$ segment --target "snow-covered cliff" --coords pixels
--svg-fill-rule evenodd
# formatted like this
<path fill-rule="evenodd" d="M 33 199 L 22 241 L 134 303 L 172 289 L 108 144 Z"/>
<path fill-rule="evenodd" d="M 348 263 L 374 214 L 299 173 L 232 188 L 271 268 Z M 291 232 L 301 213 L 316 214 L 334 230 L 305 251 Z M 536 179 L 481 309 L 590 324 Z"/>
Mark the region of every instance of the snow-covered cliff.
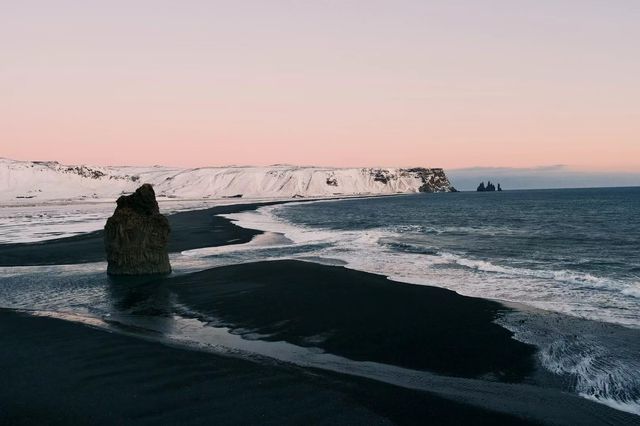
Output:
<path fill-rule="evenodd" d="M 260 167 L 243 166 L 194 168 L 107 166 L 103 167 L 62 165 L 56 162 L 18 161 L 0 158 L 0 202 L 34 199 L 32 201 L 67 199 L 110 199 L 132 191 L 143 183 L 151 183 L 159 197 L 178 198 L 220 198 L 231 197 L 254 198 L 319 197 L 349 195 L 366 195 L 423 192 L 449 192 L 454 190 L 442 169 L 434 168 L 348 168 L 302 167 L 283 165 Z"/>

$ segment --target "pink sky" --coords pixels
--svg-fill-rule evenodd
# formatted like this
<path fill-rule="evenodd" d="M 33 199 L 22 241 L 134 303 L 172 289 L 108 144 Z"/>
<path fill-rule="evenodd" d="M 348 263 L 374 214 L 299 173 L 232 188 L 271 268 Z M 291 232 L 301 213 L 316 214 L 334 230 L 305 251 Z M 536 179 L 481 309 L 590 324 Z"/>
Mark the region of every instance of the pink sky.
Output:
<path fill-rule="evenodd" d="M 635 0 L 532 1 L 492 0 L 407 1 L 345 0 L 301 1 L 24 1 L 4 5 L 0 20 L 0 156 L 17 159 L 57 160 L 65 163 L 203 165 L 292 163 L 343 166 L 438 166 L 448 168 L 479 166 L 528 167 L 553 164 L 621 171 L 640 171 L 640 4 Z"/>

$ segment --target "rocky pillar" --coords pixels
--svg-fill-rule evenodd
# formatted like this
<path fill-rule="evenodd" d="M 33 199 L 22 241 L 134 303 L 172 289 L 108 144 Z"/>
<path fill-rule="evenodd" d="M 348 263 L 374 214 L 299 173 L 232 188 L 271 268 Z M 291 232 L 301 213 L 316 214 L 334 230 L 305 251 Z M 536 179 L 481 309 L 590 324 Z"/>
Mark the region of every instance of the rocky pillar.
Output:
<path fill-rule="evenodd" d="M 115 275 L 167 274 L 171 272 L 171 267 L 168 255 L 167 246 L 170 228 L 167 218 L 160 213 L 153 188 L 150 184 L 144 184 L 131 195 L 119 197 L 113 216 L 108 219 L 104 229 L 104 240 L 108 263 L 107 274 Z"/>

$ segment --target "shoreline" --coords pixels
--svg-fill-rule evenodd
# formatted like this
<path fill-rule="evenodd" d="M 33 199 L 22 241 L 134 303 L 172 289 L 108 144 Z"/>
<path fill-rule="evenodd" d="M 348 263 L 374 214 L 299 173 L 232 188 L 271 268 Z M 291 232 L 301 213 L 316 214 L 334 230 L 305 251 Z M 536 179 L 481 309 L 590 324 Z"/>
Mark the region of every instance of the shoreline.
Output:
<path fill-rule="evenodd" d="M 172 230 L 169 243 L 169 254 L 194 249 L 227 245 L 249 243 L 254 236 L 265 232 L 260 230 L 243 228 L 222 215 L 251 211 L 267 206 L 294 203 L 307 203 L 356 199 L 390 197 L 413 194 L 375 194 L 348 196 L 300 199 L 263 199 L 235 201 L 230 199 L 226 203 L 224 199 L 217 200 L 197 199 L 192 201 L 223 203 L 212 206 L 198 206 L 165 214 L 169 221 Z M 87 263 L 106 260 L 103 243 L 103 229 L 98 229 L 73 235 L 34 241 L 0 243 L 0 267 L 53 265 Z M 190 200 L 179 199 L 161 202 L 185 202 Z M 1 206 L 0 208 L 18 208 L 21 206 Z M 39 204 L 33 204 L 28 207 L 46 206 Z M 190 234 L 188 238 L 184 238 L 185 233 Z M 82 202 L 73 205 L 82 205 L 86 203 Z M 200 237 L 193 237 L 200 232 Z"/>
<path fill-rule="evenodd" d="M 114 333 L 100 328 L 58 319 L 33 316 L 0 309 L 0 342 L 12 351 L 0 351 L 0 368 L 8 372 L 6 383 L 13 385 L 0 388 L 0 423 L 22 424 L 66 424 L 73 423 L 112 424 L 114 418 L 131 425 L 153 422 L 189 424 L 233 424 L 251 422 L 263 424 L 301 424 L 313 418 L 324 424 L 386 424 L 415 425 L 428 423 L 443 425 L 474 424 L 484 425 L 541 424 L 630 425 L 640 423 L 637 417 L 571 394 L 524 385 L 489 382 L 434 376 L 414 377 L 407 383 L 398 382 L 404 370 L 390 370 L 388 376 L 376 377 L 377 368 L 373 365 L 372 375 L 305 367 L 255 358 L 244 358 L 235 353 L 221 354 L 121 333 Z M 542 405 L 530 405 L 531 400 L 539 401 Z"/>
<path fill-rule="evenodd" d="M 215 203 L 215 206 L 225 206 L 232 205 L 276 202 L 299 201 L 314 201 L 367 198 L 386 197 L 401 195 L 405 195 L 418 194 L 418 192 L 399 192 L 397 193 L 371 193 L 347 194 L 328 196 L 314 196 L 297 198 L 287 197 L 232 197 L 234 196 L 216 198 L 202 197 L 169 197 L 157 195 L 156 200 L 160 206 L 171 203 L 185 203 L 192 202 Z M 26 207 L 49 206 L 85 205 L 108 204 L 115 204 L 118 197 L 113 198 L 80 198 L 58 199 L 48 199 L 38 200 L 34 198 L 27 201 L 17 202 L 10 204 L 8 200 L 0 201 L 0 208 L 13 208 Z"/>
<path fill-rule="evenodd" d="M 219 268 L 181 276 L 181 281 L 145 282 L 127 287 L 113 286 L 114 304 L 118 305 L 124 319 L 134 319 L 134 323 L 118 323 L 119 318 L 110 318 L 107 323 L 81 323 L 40 314 L 0 309 L 0 341 L 5 351 L 0 351 L 0 368 L 11 373 L 1 398 L 10 416 L 20 405 L 40 408 L 50 417 L 52 407 L 43 408 L 40 402 L 26 398 L 32 389 L 48 389 L 63 385 L 64 400 L 56 402 L 57 409 L 83 416 L 83 409 L 66 398 L 96 407 L 102 403 L 90 402 L 104 387 L 118 389 L 142 388 L 148 405 L 144 411 L 163 412 L 162 406 L 183 399 L 184 392 L 194 386 L 201 387 L 200 394 L 226 392 L 230 385 L 208 380 L 220 364 L 237 363 L 236 367 L 224 367 L 226 383 L 233 383 L 237 390 L 232 398 L 251 399 L 262 392 L 254 376 L 247 377 L 246 368 L 257 369 L 262 378 L 294 373 L 295 378 L 276 392 L 289 392 L 294 388 L 307 385 L 305 377 L 310 374 L 321 382 L 337 377 L 353 394 L 330 394 L 318 409 L 317 418 L 329 419 L 323 407 L 347 399 L 348 403 L 340 408 L 340 414 L 348 417 L 347 421 L 337 420 L 338 424 L 351 424 L 363 414 L 361 405 L 377 413 L 384 411 L 386 421 L 375 420 L 374 424 L 384 424 L 388 419 L 397 424 L 423 424 L 426 418 L 437 424 L 525 424 L 533 423 L 574 424 L 640 424 L 640 418 L 557 389 L 533 386 L 526 380 L 520 383 L 470 372 L 451 376 L 406 368 L 366 361 L 355 361 L 333 356 L 334 351 L 318 351 L 323 343 L 315 340 L 294 348 L 306 349 L 300 361 L 231 347 L 221 348 L 215 328 L 226 325 L 207 315 L 212 299 L 222 298 L 219 305 L 249 320 L 256 319 L 249 307 L 257 297 L 268 309 L 273 303 L 260 292 L 253 297 L 250 290 L 261 289 L 246 280 L 246 274 L 256 275 L 272 284 L 274 275 L 288 274 L 292 268 L 279 267 L 278 262 L 261 262 L 272 270 L 270 275 L 256 270 L 252 264 L 236 265 L 233 269 L 244 269 L 244 279 L 238 280 L 237 271 L 226 271 L 231 277 L 221 276 Z M 158 309 L 163 307 L 167 286 L 176 291 L 182 308 L 188 307 L 192 315 L 198 316 L 203 331 L 213 330 L 212 347 L 200 338 L 192 344 L 165 334 L 172 329 Z M 280 351 L 288 349 L 279 342 L 301 335 L 299 331 L 287 332 L 290 321 L 264 321 L 285 330 L 260 337 L 260 330 L 248 328 L 242 318 L 230 332 L 237 339 L 260 346 L 262 341 Z M 201 357 L 205 365 L 197 367 L 197 375 L 182 364 L 178 374 L 169 366 L 179 361 L 158 362 L 164 351 L 173 352 L 172 357 Z M 198 399 L 198 404 L 207 407 L 205 420 L 226 423 L 235 414 L 214 400 L 204 403 Z M 261 411 L 261 420 L 289 424 L 277 416 L 280 409 L 271 404 L 273 396 L 270 387 L 268 401 L 257 407 L 247 407 L 248 412 Z M 297 308 L 309 305 L 298 300 L 284 303 L 268 315 L 287 315 L 295 322 Z M 181 384 L 161 393 L 147 382 L 155 383 L 158 375 Z M 426 349 L 446 356 L 446 363 L 458 361 L 449 358 L 451 351 L 431 340 L 426 342 Z M 112 415 L 125 416 L 141 407 L 118 403 L 110 409 Z M 481 339 L 477 351 L 496 349 L 500 352 L 511 352 L 498 342 Z M 471 304 L 488 301 L 456 295 L 448 290 L 432 288 L 433 292 L 460 299 L 468 299 Z M 456 306 L 456 302 L 445 303 L 432 295 L 424 299 L 446 310 Z M 443 318 L 438 314 L 424 325 L 430 326 L 445 325 L 453 317 Z M 312 328 L 327 321 L 314 314 L 313 310 L 302 319 L 310 319 Z M 408 339 L 425 333 L 408 328 L 400 332 Z M 473 324 L 476 328 L 480 319 L 471 312 L 463 328 Z M 387 351 L 410 354 L 394 341 Z M 6 394 L 14 382 L 22 386 L 22 392 Z M 25 362 L 30 357 L 46 357 L 48 363 Z M 378 277 L 390 290 L 401 284 Z M 446 338 L 457 341 L 464 336 L 449 330 Z M 278 285 L 263 289 L 275 295 L 283 292 Z M 12 321 L 14 316 L 28 319 L 23 327 Z M 345 268 L 321 267 L 326 270 L 341 275 Z M 64 372 L 64 379 L 56 378 L 56 372 L 70 367 L 74 370 Z M 414 414 L 419 407 L 427 417 L 412 417 L 407 410 Z M 90 370 L 76 366 L 79 358 L 90 365 Z M 288 408 L 287 419 L 299 415 L 295 408 Z M 303 291 L 300 296 L 315 299 L 316 293 Z M 157 327 L 149 328 L 150 308 Z M 297 266 L 306 273 L 309 263 L 300 262 Z M 388 314 L 378 326 L 389 327 Z M 130 342 L 122 349 L 118 348 L 118 340 Z M 211 283 L 206 275 L 215 275 L 218 283 Z M 510 346 L 528 346 L 511 339 Z M 500 328 L 495 323 L 482 321 L 486 326 Z M 168 422 L 172 419 L 164 414 L 155 414 Z M 41 399 L 49 402 L 51 396 L 45 392 Z M 60 326 L 68 331 L 61 335 L 56 331 Z M 351 343 L 358 348 L 364 338 Z M 345 337 L 354 337 L 353 330 L 348 330 Z M 378 389 L 378 395 L 371 395 L 371 387 Z M 94 423 L 93 412 L 85 413 Z M 368 281 L 372 274 L 360 273 Z M 365 323 L 375 332 L 377 325 Z M 326 391 L 323 385 L 313 393 Z M 264 315 L 257 313 L 257 319 L 264 320 Z M 350 399 L 354 394 L 359 396 L 355 402 Z M 181 329 L 187 323 L 175 323 Z M 147 347 L 144 353 L 139 351 L 140 346 Z M 533 400 L 545 403 L 530 405 Z M 404 307 L 395 315 L 403 315 Z M 207 377 L 204 384 L 198 377 Z M 483 365 L 496 366 L 493 361 Z M 372 421 L 366 413 L 367 423 Z"/>
<path fill-rule="evenodd" d="M 266 203 L 234 204 L 174 213 L 167 216 L 171 227 L 171 233 L 168 252 L 172 253 L 199 248 L 221 246 L 230 243 L 246 243 L 263 231 L 243 229 L 218 215 L 251 210 L 264 206 L 281 203 L 279 202 L 268 202 Z M 106 260 L 103 242 L 103 231 L 99 230 L 79 235 L 35 242 L 0 244 L 0 266 L 32 266 L 87 263 Z"/>
<path fill-rule="evenodd" d="M 368 361 L 462 377 L 490 376 L 499 381 L 520 382 L 533 371 L 533 347 L 512 339 L 509 331 L 493 322 L 498 314 L 508 309 L 497 302 L 463 296 L 446 289 L 395 282 L 383 276 L 357 271 L 340 266 L 330 266 L 295 260 L 274 260 L 218 267 L 164 279 L 156 285 L 167 287 L 179 305 L 198 318 L 215 321 L 216 327 L 230 327 L 230 332 L 250 339 L 257 335 L 259 340 L 290 343 L 302 347 L 312 347 L 356 361 Z M 157 290 L 145 284 L 137 292 L 148 292 L 147 297 L 152 297 Z M 357 335 L 357 343 L 351 340 Z"/>
<path fill-rule="evenodd" d="M 456 424 L 473 420 L 485 424 L 529 424 L 518 418 L 464 405 L 428 394 L 364 379 L 355 379 L 338 375 L 312 373 L 301 369 L 278 365 L 266 365 L 231 357 L 172 347 L 56 319 L 32 317 L 0 310 L 0 339 L 3 347 L 12 351 L 0 351 L 0 366 L 5 373 L 5 386 L 0 388 L 0 424 L 111 424 L 115 421 L 130 424 L 166 423 L 181 424 L 234 424 L 243 423 L 280 424 L 301 424 L 313 417 L 327 424 L 418 424 L 429 419 L 440 424 Z"/>
<path fill-rule="evenodd" d="M 273 261 L 226 266 L 175 276 L 137 286 L 109 284 L 109 296 L 120 313 L 133 317 L 153 316 L 161 318 L 176 309 L 167 295 L 177 296 L 182 308 L 187 307 L 193 317 L 214 321 L 213 326 L 229 326 L 234 333 L 244 339 L 272 342 L 284 341 L 303 348 L 318 348 L 329 354 L 337 354 L 358 362 L 381 362 L 385 365 L 438 372 L 448 379 L 441 383 L 437 394 L 446 397 L 442 401 L 418 387 L 418 395 L 406 397 L 426 406 L 426 410 L 432 413 L 438 410 L 437 405 L 450 403 L 463 412 L 479 410 L 491 419 L 487 424 L 502 424 L 496 410 L 518 415 L 504 424 L 522 421 L 524 415 L 541 421 L 554 419 L 567 425 L 583 411 L 593 418 L 593 425 L 607 418 L 629 424 L 639 418 L 577 396 L 562 393 L 555 389 L 541 389 L 529 395 L 553 399 L 566 397 L 567 409 L 556 403 L 553 413 L 544 413 L 545 407 L 527 407 L 515 402 L 519 397 L 510 397 L 513 404 L 507 407 L 495 396 L 486 401 L 482 385 L 496 392 L 515 381 L 515 392 L 524 392 L 531 368 L 518 365 L 532 356 L 526 345 L 511 338 L 511 332 L 493 322 L 498 309 L 511 309 L 501 303 L 479 298 L 469 298 L 441 288 L 393 282 L 381 276 L 340 267 L 300 261 Z M 262 232 L 239 227 L 229 219 L 212 215 L 213 209 L 254 210 L 267 204 L 232 205 L 175 214 L 180 235 L 176 247 L 207 243 L 207 247 L 239 243 L 238 234 L 248 242 Z M 482 386 L 469 392 L 467 384 L 452 386 L 448 380 L 469 380 L 481 378 Z M 358 375 L 350 375 L 345 380 L 359 392 L 363 392 Z M 330 374 L 327 369 L 290 366 L 320 375 Z M 387 399 L 399 391 L 394 387 L 380 391 Z M 401 401 L 396 400 L 389 409 L 397 417 Z M 409 425 L 413 419 L 400 416 L 392 421 Z M 480 353 L 483 358 L 472 359 L 466 371 L 456 370 Z M 60 250 L 54 246 L 35 243 L 46 250 Z M 112 378 L 128 385 L 131 377 Z M 204 229 L 216 230 L 203 237 L 198 233 Z M 62 321 L 49 318 L 31 317 L 38 321 Z M 406 390 L 412 388 L 406 383 L 393 383 Z M 193 348 L 182 346 L 174 350 L 190 352 Z M 357 404 L 342 409 L 360 411 Z M 4 358 L 15 363 L 9 350 Z M 503 351 L 512 357 L 500 361 Z M 226 357 L 208 352 L 207 357 Z M 425 304 L 410 307 L 415 300 Z M 244 392 L 254 392 L 248 383 Z M 257 363 L 268 370 L 274 366 Z M 37 342 L 18 342 L 35 346 Z M 466 417 L 465 422 L 477 417 Z M 507 393 L 499 398 L 509 398 Z"/>
<path fill-rule="evenodd" d="M 316 233 L 320 233 L 322 238 L 333 238 L 330 234 L 334 229 L 317 229 L 297 224 L 273 215 L 269 209 L 265 212 L 261 212 L 262 206 L 251 211 L 243 212 L 229 214 L 223 216 L 232 220 L 234 224 L 243 228 L 258 230 L 268 233 L 279 234 L 290 240 L 295 244 L 308 244 L 314 240 Z M 520 301 L 497 297 L 492 297 L 472 292 L 465 292 L 463 288 L 459 288 L 455 286 L 435 285 L 436 287 L 449 289 L 465 295 L 498 302 L 506 306 L 525 311 L 557 313 L 571 317 L 583 318 L 587 320 L 634 329 L 640 331 L 640 324 L 611 319 L 595 317 L 584 317 L 569 312 Z M 381 269 L 368 267 L 363 264 L 346 260 L 342 257 L 338 256 L 334 258 L 327 258 L 354 270 L 384 275 L 391 280 L 417 285 L 435 286 L 428 281 L 423 280 L 421 276 L 405 276 Z M 444 253 L 454 258 L 452 263 L 489 272 L 496 271 L 491 269 L 484 269 L 475 258 L 467 259 L 463 257 L 455 260 L 455 255 Z M 301 260 L 315 261 L 313 257 L 295 257 Z M 490 267 L 501 268 L 489 263 Z M 471 265 L 463 262 L 468 261 Z M 254 215 L 259 217 L 254 219 Z"/>

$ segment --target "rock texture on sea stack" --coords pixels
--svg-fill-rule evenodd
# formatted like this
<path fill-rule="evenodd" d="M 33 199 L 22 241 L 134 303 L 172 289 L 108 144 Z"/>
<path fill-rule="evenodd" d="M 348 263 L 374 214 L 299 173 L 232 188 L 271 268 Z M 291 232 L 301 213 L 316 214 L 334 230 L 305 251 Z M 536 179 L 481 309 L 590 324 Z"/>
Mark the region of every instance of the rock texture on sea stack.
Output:
<path fill-rule="evenodd" d="M 107 274 L 115 275 L 169 274 L 171 270 L 167 249 L 170 227 L 167 218 L 160 214 L 153 187 L 149 184 L 144 184 L 136 190 L 133 194 L 119 197 L 114 214 L 107 221 L 104 231 L 104 240 L 108 263 Z"/>

